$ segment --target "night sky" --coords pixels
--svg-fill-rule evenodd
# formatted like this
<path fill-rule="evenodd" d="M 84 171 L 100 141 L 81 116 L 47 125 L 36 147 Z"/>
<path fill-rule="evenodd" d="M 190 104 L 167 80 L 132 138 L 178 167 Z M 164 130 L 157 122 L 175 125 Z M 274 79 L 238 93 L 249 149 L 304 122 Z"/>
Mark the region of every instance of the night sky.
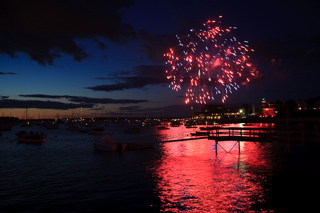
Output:
<path fill-rule="evenodd" d="M 198 104 L 184 105 L 184 91 L 175 92 L 168 88 L 169 82 L 166 77 L 166 60 L 163 55 L 168 52 L 169 48 L 178 45 L 176 35 L 185 35 L 191 29 L 199 29 L 206 20 L 222 17 L 221 21 L 223 25 L 237 27 L 234 33 L 238 40 L 248 41 L 249 46 L 255 50 L 251 57 L 261 76 L 228 96 L 226 105 L 258 104 L 263 97 L 269 101 L 313 98 L 320 96 L 319 79 L 320 75 L 319 32 L 320 9 L 317 1 L 236 1 L 190 0 L 177 1 L 167 0 L 119 0 L 115 1 L 95 0 L 0 0 L 0 116 L 14 116 L 23 117 L 26 107 L 31 118 L 43 118 L 51 116 L 79 116 L 81 106 L 84 116 L 104 115 L 109 116 L 190 116 L 192 111 L 203 107 Z M 221 104 L 221 98 L 208 103 Z"/>

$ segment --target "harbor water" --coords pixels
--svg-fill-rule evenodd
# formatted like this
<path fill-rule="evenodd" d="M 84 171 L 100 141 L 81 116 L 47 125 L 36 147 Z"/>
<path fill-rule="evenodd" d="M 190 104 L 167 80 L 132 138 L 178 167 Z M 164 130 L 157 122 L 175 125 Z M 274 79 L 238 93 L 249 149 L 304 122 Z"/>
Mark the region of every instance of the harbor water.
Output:
<path fill-rule="evenodd" d="M 146 149 L 126 150 L 122 152 L 111 152 L 95 150 L 92 143 L 92 139 L 98 139 L 102 136 L 66 130 L 67 126 L 62 124 L 59 129 L 50 130 L 39 126 L 34 126 L 27 129 L 36 132 L 44 132 L 48 135 L 44 144 L 33 144 L 17 143 L 15 134 L 26 128 L 17 125 L 10 131 L 3 131 L 0 140 L 0 212 L 7 212 L 169 212 L 307 212 L 318 209 L 320 174 L 320 165 L 319 148 L 318 144 L 296 145 L 291 145 L 289 153 L 284 145 L 272 143 L 244 142 L 240 143 L 240 154 L 235 140 L 220 143 L 228 153 L 220 147 L 216 156 L 214 140 L 202 139 L 158 144 L 153 148 Z M 156 126 L 142 127 L 140 133 L 124 133 L 125 126 L 113 124 L 107 124 L 106 130 L 116 133 L 110 136 L 113 140 L 121 142 L 134 142 L 141 143 L 150 142 L 149 138 L 157 138 L 163 140 L 175 139 L 181 137 L 190 137 L 190 133 L 200 129 L 181 126 L 168 129 L 158 130 Z"/>

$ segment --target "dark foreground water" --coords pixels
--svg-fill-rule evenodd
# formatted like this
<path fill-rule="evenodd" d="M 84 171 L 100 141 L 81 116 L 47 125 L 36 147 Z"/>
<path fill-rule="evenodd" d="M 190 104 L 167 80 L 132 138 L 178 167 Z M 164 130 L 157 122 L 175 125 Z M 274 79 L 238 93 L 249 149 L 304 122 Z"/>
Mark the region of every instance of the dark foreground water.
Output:
<path fill-rule="evenodd" d="M 219 147 L 217 157 L 215 153 L 215 143 L 206 139 L 162 144 L 153 149 L 125 151 L 124 153 L 98 151 L 93 149 L 91 139 L 100 137 L 77 132 L 65 131 L 66 126 L 62 125 L 60 130 L 48 130 L 41 127 L 33 127 L 28 129 L 35 131 L 42 131 L 48 134 L 46 142 L 40 145 L 22 144 L 17 143 L 15 133 L 25 129 L 16 125 L 11 132 L 4 132 L 0 140 L 0 212 L 95 212 L 99 211 L 118 212 L 288 212 L 310 212 L 318 210 L 320 174 L 320 166 L 319 145 L 309 146 L 296 145 L 291 146 L 291 153 L 286 152 L 285 146 L 268 143 L 264 144 L 248 142 L 241 143 L 241 152 L 239 156 L 237 144 L 232 152 L 226 153 Z M 109 124 L 106 129 L 117 133 L 112 138 L 119 140 L 130 140 L 135 137 L 143 137 L 158 134 L 171 138 L 176 137 L 183 132 L 191 132 L 195 129 L 187 129 L 183 126 L 179 127 L 174 127 L 169 130 L 158 130 L 154 127 L 144 127 L 141 133 L 137 135 L 123 133 L 124 126 Z M 223 146 L 227 151 L 234 145 L 235 141 L 223 142 Z"/>

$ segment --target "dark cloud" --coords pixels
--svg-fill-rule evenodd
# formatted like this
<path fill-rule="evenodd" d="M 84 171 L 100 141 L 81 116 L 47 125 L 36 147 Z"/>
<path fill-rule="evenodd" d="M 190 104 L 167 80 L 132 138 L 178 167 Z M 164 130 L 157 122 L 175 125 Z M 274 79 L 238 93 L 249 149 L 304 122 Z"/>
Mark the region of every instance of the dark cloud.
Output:
<path fill-rule="evenodd" d="M 9 99 L 5 99 L 0 102 L 0 108 L 27 108 L 46 109 L 53 109 L 64 110 L 80 108 L 80 107 L 85 108 L 91 108 L 95 105 L 91 104 L 87 104 L 81 103 L 83 104 L 66 103 L 51 101 L 28 100 L 19 100 Z"/>
<path fill-rule="evenodd" d="M 73 96 L 67 99 L 69 100 L 69 101 L 81 103 L 91 103 L 108 104 L 124 104 L 141 103 L 148 102 L 147 100 L 143 100 L 127 99 L 119 99 L 101 98 L 95 98 L 81 97 Z"/>
<path fill-rule="evenodd" d="M 9 98 L 9 96 L 0 96 L 1 99 L 5 99 Z"/>
<path fill-rule="evenodd" d="M 137 112 L 137 111 L 142 112 L 140 111 L 144 109 L 140 106 L 129 106 L 127 107 L 119 107 L 120 112 L 121 111 L 125 111 L 132 112 L 132 111 Z"/>
<path fill-rule="evenodd" d="M 16 75 L 16 73 L 8 72 L 0 72 L 0 75 Z"/>
<path fill-rule="evenodd" d="M 144 52 L 148 58 L 152 61 L 157 62 L 164 62 L 165 60 L 164 56 L 163 55 L 168 52 L 170 47 L 179 43 L 174 35 L 175 34 L 169 34 L 153 35 L 144 30 L 140 30 L 137 34 L 137 40 L 140 45 L 140 50 L 138 51 Z"/>
<path fill-rule="evenodd" d="M 146 107 L 141 106 L 137 106 L 119 107 L 119 111 L 123 113 L 123 115 L 132 115 L 144 117 L 144 116 L 153 117 L 192 117 L 190 116 L 194 113 L 193 112 L 201 111 L 201 108 L 205 105 L 199 105 L 199 104 L 191 106 L 191 105 L 182 104 L 180 105 L 169 105 L 161 107 L 156 107 L 144 106 Z"/>
<path fill-rule="evenodd" d="M 55 99 L 67 98 L 71 96 L 65 95 L 53 95 L 37 94 L 32 94 L 30 95 L 18 95 L 21 97 L 27 97 L 40 98 Z"/>
<path fill-rule="evenodd" d="M 92 79 L 103 80 L 108 80 L 113 78 L 107 77 L 96 77 L 98 78 L 94 78 Z"/>
<path fill-rule="evenodd" d="M 86 87 L 89 89 L 96 91 L 104 91 L 108 92 L 112 91 L 132 89 L 139 89 L 144 87 L 147 85 L 162 84 L 167 83 L 166 79 L 165 70 L 165 66 L 157 65 L 150 66 L 146 65 L 141 65 L 143 66 L 138 66 L 134 67 L 131 71 L 121 71 L 116 73 L 112 73 L 109 78 L 97 78 L 100 79 L 104 79 L 113 80 L 116 84 L 100 85 L 92 87 Z"/>
<path fill-rule="evenodd" d="M 124 99 L 120 99 L 102 98 L 92 98 L 80 96 L 59 95 L 55 95 L 35 94 L 31 94 L 29 95 L 18 95 L 21 97 L 36 98 L 55 99 L 62 99 L 64 98 L 68 100 L 69 101 L 77 103 L 96 104 L 127 104 L 140 103 L 149 102 L 146 100 Z"/>
<path fill-rule="evenodd" d="M 80 61 L 89 56 L 73 39 L 79 39 L 86 38 L 93 39 L 101 49 L 105 49 L 104 44 L 96 38 L 100 36 L 115 42 L 120 43 L 128 41 L 135 37 L 135 33 L 131 26 L 122 22 L 122 14 L 118 11 L 122 8 L 129 7 L 133 4 L 130 0 L 104 1 L 106 0 L 45 0 L 47 1 L 39 0 L 1 0 L 0 5 L 0 53 L 15 57 L 17 52 L 21 52 L 26 54 L 32 59 L 43 65 L 53 65 L 55 59 L 61 57 L 61 53 L 72 55 L 75 61 Z"/>
<path fill-rule="evenodd" d="M 295 35 L 288 35 L 287 37 L 280 39 L 281 38 L 273 39 L 264 39 L 253 43 L 253 47 L 255 51 L 254 57 L 261 62 L 266 62 L 273 65 L 275 67 L 281 67 L 289 66 L 293 67 L 300 66 L 311 66 L 315 64 L 319 64 L 320 50 L 320 35 L 309 37 L 303 37 Z"/>
<path fill-rule="evenodd" d="M 316 90 L 304 89 L 289 89 L 291 90 L 285 89 L 270 89 L 262 91 L 265 93 L 280 93 L 291 94 L 289 93 L 294 94 L 301 94 L 310 93 L 314 93 L 318 94 L 320 91 Z"/>

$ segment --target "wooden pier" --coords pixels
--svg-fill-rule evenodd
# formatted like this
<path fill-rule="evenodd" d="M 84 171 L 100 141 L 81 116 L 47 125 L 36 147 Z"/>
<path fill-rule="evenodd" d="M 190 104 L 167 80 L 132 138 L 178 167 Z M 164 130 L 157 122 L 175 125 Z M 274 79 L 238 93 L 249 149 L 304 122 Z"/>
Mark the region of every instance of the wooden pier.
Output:
<path fill-rule="evenodd" d="M 224 151 L 228 153 L 232 151 L 234 147 L 238 144 L 239 155 L 240 151 L 241 142 L 249 142 L 272 143 L 285 143 L 288 147 L 292 144 L 299 144 L 303 145 L 307 143 L 316 143 L 320 146 L 320 131 L 316 129 L 311 130 L 309 129 L 292 129 L 270 128 L 250 128 L 232 127 L 227 128 L 218 128 L 209 132 L 208 140 L 215 140 L 216 146 L 215 145 L 216 156 L 217 154 L 217 147 L 220 146 Z M 236 141 L 232 148 L 229 151 L 219 144 L 223 141 Z"/>
<path fill-rule="evenodd" d="M 237 141 L 242 141 L 261 142 L 267 142 L 271 140 L 272 138 L 273 133 L 275 133 L 276 129 L 272 128 L 248 128 L 234 127 L 230 127 L 228 128 L 218 128 L 214 130 L 210 131 L 210 133 L 208 137 L 209 140 L 226 141 L 234 140 Z"/>
<path fill-rule="evenodd" d="M 159 141 L 158 143 L 162 143 L 177 142 L 184 141 L 195 140 L 202 139 L 206 139 L 209 137 L 207 136 L 203 136 L 199 137 L 187 138 L 176 139 L 170 140 Z"/>
<path fill-rule="evenodd" d="M 266 128 L 244 127 L 217 127 L 216 129 L 205 131 L 209 133 L 208 135 L 203 135 L 193 136 L 189 133 L 184 132 L 171 135 L 163 137 L 159 135 L 156 136 L 152 135 L 147 138 L 145 137 L 139 137 L 132 140 L 137 142 L 150 145 L 151 144 L 156 145 L 156 144 L 177 142 L 194 140 L 205 139 L 211 140 L 215 140 L 215 151 L 217 156 L 218 150 L 218 146 L 227 153 L 231 152 L 235 147 L 238 147 L 239 155 L 241 148 L 241 142 L 253 142 L 266 143 L 285 144 L 285 149 L 290 150 L 291 144 L 297 144 L 301 145 L 310 144 L 316 144 L 320 146 L 320 129 L 296 129 L 274 128 Z M 230 150 L 226 150 L 222 145 L 224 141 L 234 141 L 234 144 Z"/>

